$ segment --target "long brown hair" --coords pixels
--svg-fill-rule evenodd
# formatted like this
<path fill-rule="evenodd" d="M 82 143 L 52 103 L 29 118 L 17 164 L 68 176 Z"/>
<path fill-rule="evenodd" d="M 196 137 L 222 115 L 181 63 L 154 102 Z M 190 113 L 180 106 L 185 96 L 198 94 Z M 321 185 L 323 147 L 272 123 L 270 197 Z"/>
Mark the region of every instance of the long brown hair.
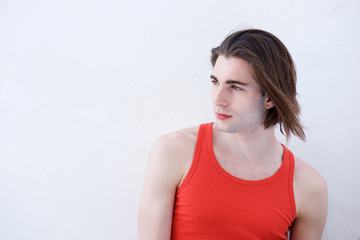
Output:
<path fill-rule="evenodd" d="M 259 85 L 263 92 L 267 94 L 275 106 L 268 110 L 264 122 L 264 127 L 267 128 L 279 123 L 281 133 L 285 135 L 288 141 L 291 133 L 297 136 L 304 142 L 306 138 L 299 118 L 300 108 L 296 96 L 296 69 L 292 58 L 286 47 L 277 37 L 270 33 L 259 29 L 250 29 L 235 32 L 229 35 L 219 46 L 212 49 L 211 62 L 214 66 L 219 55 L 223 55 L 227 57 L 238 57 L 244 59 L 250 64 L 253 74 L 254 79 Z"/>

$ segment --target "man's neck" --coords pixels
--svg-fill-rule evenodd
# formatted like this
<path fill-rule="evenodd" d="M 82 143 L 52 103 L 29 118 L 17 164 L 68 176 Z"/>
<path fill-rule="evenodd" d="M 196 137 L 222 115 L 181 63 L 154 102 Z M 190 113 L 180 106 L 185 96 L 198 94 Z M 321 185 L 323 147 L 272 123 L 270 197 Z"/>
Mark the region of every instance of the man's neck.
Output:
<path fill-rule="evenodd" d="M 216 122 L 213 127 L 213 143 L 216 148 L 228 153 L 229 154 L 234 156 L 238 156 L 242 161 L 247 162 L 260 163 L 266 161 L 277 161 L 281 160 L 283 149 L 279 142 L 276 139 L 274 131 L 274 126 L 267 129 L 258 129 L 249 133 L 228 133 L 220 130 L 216 128 Z"/>

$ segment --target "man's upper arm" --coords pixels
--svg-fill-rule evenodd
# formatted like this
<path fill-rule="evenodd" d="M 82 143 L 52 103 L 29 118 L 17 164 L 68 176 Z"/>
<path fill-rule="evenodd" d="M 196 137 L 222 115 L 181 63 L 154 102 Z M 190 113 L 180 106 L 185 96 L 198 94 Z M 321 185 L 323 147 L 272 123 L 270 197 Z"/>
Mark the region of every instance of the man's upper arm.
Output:
<path fill-rule="evenodd" d="M 297 180 L 302 182 L 295 185 L 295 189 L 298 195 L 297 199 L 299 199 L 298 214 L 292 227 L 291 234 L 291 240 L 320 240 L 325 226 L 327 215 L 328 206 L 327 193 L 327 186 L 325 181 L 322 176 L 309 166 L 305 166 L 304 171 L 306 173 L 300 173 Z"/>
<path fill-rule="evenodd" d="M 158 239 L 156 240 L 170 239 L 173 209 L 176 190 L 177 186 L 184 174 L 185 169 L 185 165 L 181 155 L 181 145 L 183 145 L 177 134 L 170 134 L 159 138 L 154 145 L 151 151 L 146 170 L 141 200 L 139 209 L 138 222 L 138 239 Z"/>

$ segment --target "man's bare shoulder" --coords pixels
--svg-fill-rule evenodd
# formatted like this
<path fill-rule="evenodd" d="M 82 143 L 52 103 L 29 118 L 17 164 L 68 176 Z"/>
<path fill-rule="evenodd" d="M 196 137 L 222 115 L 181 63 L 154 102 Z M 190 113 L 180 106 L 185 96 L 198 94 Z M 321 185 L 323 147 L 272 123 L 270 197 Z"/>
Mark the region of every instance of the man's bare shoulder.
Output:
<path fill-rule="evenodd" d="M 326 187 L 326 182 L 324 178 L 309 164 L 303 160 L 299 158 L 295 157 L 295 162 L 294 179 L 295 183 L 298 183 L 307 187 L 309 187 L 312 189 L 318 190 L 322 188 Z"/>
<path fill-rule="evenodd" d="M 198 131 L 198 127 L 189 127 L 191 128 L 186 128 L 173 132 L 165 134 L 159 137 L 155 143 L 153 148 L 155 148 L 168 156 L 172 158 L 176 157 L 179 155 L 183 155 L 190 152 L 194 150 L 196 143 Z"/>
<path fill-rule="evenodd" d="M 195 149 L 199 127 L 190 127 L 173 132 L 165 134 L 159 137 L 156 141 L 151 151 L 149 160 L 151 168 L 160 168 L 170 173 L 174 176 L 176 181 L 179 183 L 191 165 Z"/>
<path fill-rule="evenodd" d="M 317 203 L 321 205 L 321 204 L 326 205 L 327 203 L 327 185 L 325 179 L 309 164 L 303 160 L 296 157 L 295 159 L 294 182 L 295 197 L 297 201 L 297 211 L 299 215 L 304 211 L 308 211 L 308 207 L 309 203 L 319 202 Z"/>

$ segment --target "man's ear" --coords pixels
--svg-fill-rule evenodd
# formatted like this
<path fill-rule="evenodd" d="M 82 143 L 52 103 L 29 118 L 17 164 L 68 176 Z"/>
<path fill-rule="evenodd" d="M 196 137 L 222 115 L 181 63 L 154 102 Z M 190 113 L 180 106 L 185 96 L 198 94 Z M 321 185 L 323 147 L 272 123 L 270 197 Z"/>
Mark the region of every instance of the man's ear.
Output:
<path fill-rule="evenodd" d="M 266 94 L 265 93 L 264 100 L 265 108 L 268 109 L 272 109 L 270 108 L 274 107 L 274 105 L 272 101 L 268 95 Z"/>

